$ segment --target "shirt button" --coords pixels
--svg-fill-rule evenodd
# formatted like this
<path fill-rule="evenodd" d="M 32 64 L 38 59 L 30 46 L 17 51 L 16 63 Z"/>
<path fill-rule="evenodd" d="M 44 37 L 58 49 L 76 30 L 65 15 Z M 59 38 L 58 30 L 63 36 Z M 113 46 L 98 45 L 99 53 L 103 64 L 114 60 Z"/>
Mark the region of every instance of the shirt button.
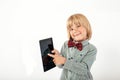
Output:
<path fill-rule="evenodd" d="M 73 59 L 73 57 L 70 58 Z"/>
<path fill-rule="evenodd" d="M 68 58 L 69 61 L 71 58 Z"/>
<path fill-rule="evenodd" d="M 82 54 L 79 55 L 82 56 Z"/>

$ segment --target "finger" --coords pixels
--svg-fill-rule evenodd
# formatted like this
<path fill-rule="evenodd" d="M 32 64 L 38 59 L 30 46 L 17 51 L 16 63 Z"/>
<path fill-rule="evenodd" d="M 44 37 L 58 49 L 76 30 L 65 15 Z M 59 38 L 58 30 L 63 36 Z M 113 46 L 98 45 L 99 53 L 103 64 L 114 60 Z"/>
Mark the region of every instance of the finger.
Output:
<path fill-rule="evenodd" d="M 47 55 L 53 58 L 56 56 L 52 54 L 49 54 Z"/>
<path fill-rule="evenodd" d="M 54 64 L 56 64 L 55 59 L 53 59 Z"/>
<path fill-rule="evenodd" d="M 55 49 L 51 52 L 54 53 L 56 54 L 54 55 L 59 55 L 59 54 L 58 50 Z"/>
<path fill-rule="evenodd" d="M 55 63 L 55 59 L 53 59 L 54 64 Z"/>

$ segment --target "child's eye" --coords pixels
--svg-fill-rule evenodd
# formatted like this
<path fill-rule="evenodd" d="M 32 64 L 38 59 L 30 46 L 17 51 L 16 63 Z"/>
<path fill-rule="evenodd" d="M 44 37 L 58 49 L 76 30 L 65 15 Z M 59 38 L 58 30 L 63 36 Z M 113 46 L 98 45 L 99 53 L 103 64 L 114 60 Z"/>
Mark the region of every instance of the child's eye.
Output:
<path fill-rule="evenodd" d="M 80 25 L 77 25 L 77 27 L 80 27 Z"/>
<path fill-rule="evenodd" d="M 80 24 L 76 24 L 76 27 L 80 27 L 81 25 Z"/>
<path fill-rule="evenodd" d="M 72 31 L 74 29 L 70 28 L 69 27 L 69 31 Z"/>

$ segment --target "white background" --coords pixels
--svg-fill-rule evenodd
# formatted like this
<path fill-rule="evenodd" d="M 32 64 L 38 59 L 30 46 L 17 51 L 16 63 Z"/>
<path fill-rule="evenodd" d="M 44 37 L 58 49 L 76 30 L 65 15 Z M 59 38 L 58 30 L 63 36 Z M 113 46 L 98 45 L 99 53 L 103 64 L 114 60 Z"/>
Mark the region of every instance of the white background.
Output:
<path fill-rule="evenodd" d="M 120 43 L 120 36 L 119 38 L 120 30 L 120 10 L 119 6 L 120 2 L 119 0 L 0 0 L 0 80 L 59 80 L 61 73 L 62 69 L 57 68 L 57 67 L 49 71 L 44 73 L 43 70 L 40 52 L 39 41 L 41 39 L 49 37 L 53 37 L 54 47 L 59 50 L 60 50 L 61 47 L 65 40 L 67 40 L 66 21 L 69 16 L 75 13 L 81 13 L 85 15 L 88 19 L 90 22 L 92 27 L 93 33 L 92 39 L 89 41 L 92 43 L 97 47 L 98 51 L 96 60 L 92 67 L 91 71 L 95 80 L 120 80 L 120 61 L 119 63 L 120 57 L 120 51 L 119 47 Z"/>

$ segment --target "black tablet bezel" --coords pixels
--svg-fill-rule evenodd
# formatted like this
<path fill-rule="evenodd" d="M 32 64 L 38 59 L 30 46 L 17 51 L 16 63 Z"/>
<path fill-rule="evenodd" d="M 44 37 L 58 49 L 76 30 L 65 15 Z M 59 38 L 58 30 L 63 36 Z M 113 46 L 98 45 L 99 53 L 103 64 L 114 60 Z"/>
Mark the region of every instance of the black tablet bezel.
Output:
<path fill-rule="evenodd" d="M 44 72 L 45 72 L 55 67 L 56 66 L 53 61 L 53 58 L 48 56 L 47 54 L 49 54 L 47 53 L 54 54 L 50 52 L 54 49 L 53 42 L 53 41 L 52 37 L 48 38 L 39 40 L 40 49 L 41 53 L 42 62 L 43 64 L 43 68 Z"/>

